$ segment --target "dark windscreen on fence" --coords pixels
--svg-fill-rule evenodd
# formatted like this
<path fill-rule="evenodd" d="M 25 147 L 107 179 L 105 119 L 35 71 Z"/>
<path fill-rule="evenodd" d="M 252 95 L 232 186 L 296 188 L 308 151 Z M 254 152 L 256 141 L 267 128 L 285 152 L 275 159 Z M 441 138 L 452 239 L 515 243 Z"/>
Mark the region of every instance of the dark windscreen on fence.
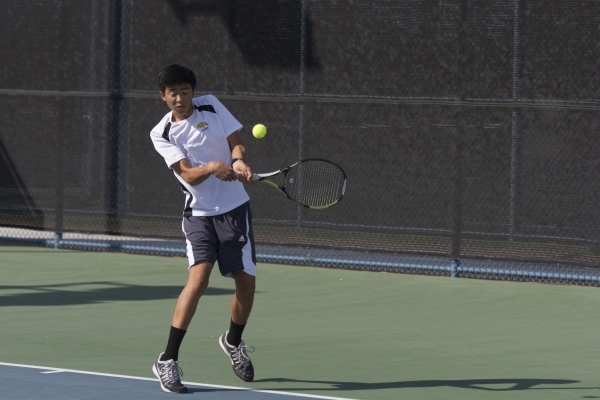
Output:
<path fill-rule="evenodd" d="M 264 184 L 247 187 L 253 211 L 256 241 L 267 259 L 302 263 L 322 253 L 322 265 L 360 267 L 415 256 L 480 263 L 533 263 L 579 267 L 600 267 L 600 162 L 600 80 L 598 55 L 600 3 L 585 0 L 488 2 L 484 0 L 402 1 L 314 1 L 186 0 L 4 1 L 0 21 L 2 63 L 0 67 L 0 108 L 5 118 L 0 128 L 0 235 L 8 240 L 37 240 L 52 232 L 67 244 L 93 247 L 93 236 L 147 240 L 137 251 L 160 254 L 183 240 L 180 223 L 185 199 L 174 176 L 152 146 L 148 133 L 169 110 L 159 98 L 155 75 L 164 67 L 177 62 L 194 70 L 198 79 L 196 94 L 214 93 L 244 126 L 242 133 L 248 152 L 248 162 L 255 172 L 270 172 L 307 157 L 326 158 L 344 167 L 349 181 L 345 198 L 332 209 L 314 211 L 298 207 Z M 255 123 L 266 124 L 269 134 L 260 141 L 249 133 Z M 66 234 L 79 234 L 69 243 Z"/>

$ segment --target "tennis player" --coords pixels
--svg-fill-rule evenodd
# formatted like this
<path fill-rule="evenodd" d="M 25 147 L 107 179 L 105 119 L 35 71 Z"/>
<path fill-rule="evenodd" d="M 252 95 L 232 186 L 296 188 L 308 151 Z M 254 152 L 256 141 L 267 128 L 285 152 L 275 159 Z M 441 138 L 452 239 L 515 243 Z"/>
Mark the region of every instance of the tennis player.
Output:
<path fill-rule="evenodd" d="M 194 72 L 180 65 L 170 65 L 158 74 L 159 94 L 170 110 L 152 130 L 150 135 L 155 148 L 180 183 L 186 198 L 183 214 L 182 229 L 186 239 L 189 270 L 188 280 L 177 301 L 166 349 L 159 356 L 152 369 L 154 374 L 160 379 L 162 390 L 172 393 L 184 393 L 188 390 L 181 382 L 178 361 L 179 349 L 200 299 L 208 285 L 211 272 L 217 260 L 221 275 L 235 279 L 235 293 L 232 300 L 230 327 L 219 339 L 220 346 L 229 357 L 236 375 L 244 381 L 253 381 L 254 369 L 246 351 L 247 347 L 241 337 L 252 309 L 255 290 L 256 260 L 249 199 L 242 183 L 253 183 L 251 168 L 245 162 L 246 151 L 239 132 L 242 126 L 216 97 L 209 95 L 194 98 L 196 82 Z"/>

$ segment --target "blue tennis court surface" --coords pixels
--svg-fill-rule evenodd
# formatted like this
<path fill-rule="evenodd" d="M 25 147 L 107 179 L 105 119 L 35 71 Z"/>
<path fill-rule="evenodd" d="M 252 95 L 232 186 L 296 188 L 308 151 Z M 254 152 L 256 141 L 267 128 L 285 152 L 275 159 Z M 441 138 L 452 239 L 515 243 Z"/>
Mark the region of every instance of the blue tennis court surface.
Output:
<path fill-rule="evenodd" d="M 0 399 L 13 399 L 76 400 L 115 399 L 148 400 L 168 398 L 174 398 L 173 394 L 162 392 L 158 380 L 149 378 L 97 373 L 84 371 L 57 369 L 45 367 L 4 363 L 0 363 Z M 204 400 L 279 400 L 302 399 L 316 399 L 349 400 L 336 397 L 331 397 L 257 390 L 250 389 L 188 382 L 184 382 L 188 388 L 189 393 L 178 395 L 187 398 L 196 398 Z"/>

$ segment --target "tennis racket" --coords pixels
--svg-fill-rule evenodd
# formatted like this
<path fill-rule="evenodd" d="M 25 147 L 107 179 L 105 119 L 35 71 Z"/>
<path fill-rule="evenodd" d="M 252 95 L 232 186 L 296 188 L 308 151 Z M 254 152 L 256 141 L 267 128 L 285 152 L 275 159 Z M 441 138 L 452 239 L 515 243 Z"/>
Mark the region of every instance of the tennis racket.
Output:
<path fill-rule="evenodd" d="M 254 180 L 263 182 L 280 191 L 296 204 L 312 209 L 324 209 L 336 205 L 344 196 L 346 188 L 346 175 L 343 169 L 335 163 L 323 159 L 312 158 L 302 160 L 290 166 L 274 172 L 259 174 L 253 173 Z"/>

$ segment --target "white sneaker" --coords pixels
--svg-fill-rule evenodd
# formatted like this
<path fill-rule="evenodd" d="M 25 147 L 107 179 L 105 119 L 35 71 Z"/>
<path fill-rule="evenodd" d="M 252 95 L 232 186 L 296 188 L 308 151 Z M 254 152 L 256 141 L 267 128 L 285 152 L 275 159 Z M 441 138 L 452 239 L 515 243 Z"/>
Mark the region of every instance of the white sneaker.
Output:
<path fill-rule="evenodd" d="M 187 393 L 187 387 L 181 383 L 180 376 L 183 376 L 183 372 L 178 365 L 177 361 L 172 360 L 161 361 L 161 357 L 165 353 L 161 353 L 152 368 L 153 373 L 160 381 L 162 390 L 169 393 Z"/>
<path fill-rule="evenodd" d="M 220 346 L 230 359 L 231 361 L 234 373 L 241 379 L 247 382 L 253 381 L 254 377 L 254 369 L 252 363 L 247 354 L 247 349 L 251 348 L 253 350 L 255 348 L 244 345 L 246 344 L 242 340 L 238 347 L 235 347 L 229 344 L 226 339 L 228 331 L 220 337 L 219 342 Z"/>

